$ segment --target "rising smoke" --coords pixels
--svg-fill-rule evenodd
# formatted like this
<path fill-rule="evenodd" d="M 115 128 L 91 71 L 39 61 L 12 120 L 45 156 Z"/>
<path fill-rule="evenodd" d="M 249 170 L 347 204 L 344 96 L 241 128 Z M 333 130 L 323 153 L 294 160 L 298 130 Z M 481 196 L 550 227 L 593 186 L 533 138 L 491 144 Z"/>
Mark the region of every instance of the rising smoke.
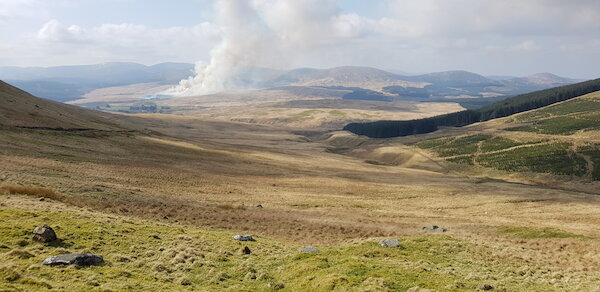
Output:
<path fill-rule="evenodd" d="M 216 3 L 217 21 L 222 28 L 222 42 L 211 51 L 211 58 L 210 63 L 198 62 L 195 67 L 195 75 L 183 80 L 175 87 L 167 91 L 168 94 L 180 96 L 203 95 L 230 89 L 238 89 L 249 85 L 240 83 L 237 77 L 248 68 L 257 67 L 264 67 L 285 68 L 301 51 L 305 51 L 315 47 L 325 45 L 333 40 L 345 37 L 347 33 L 347 26 L 343 22 L 348 18 L 340 13 L 340 9 L 336 0 L 220 0 Z"/>

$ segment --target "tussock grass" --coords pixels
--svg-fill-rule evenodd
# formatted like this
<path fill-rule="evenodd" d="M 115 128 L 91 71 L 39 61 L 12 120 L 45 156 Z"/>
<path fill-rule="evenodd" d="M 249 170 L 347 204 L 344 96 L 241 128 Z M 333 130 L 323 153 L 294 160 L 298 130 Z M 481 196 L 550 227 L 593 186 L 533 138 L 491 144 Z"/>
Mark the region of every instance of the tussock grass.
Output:
<path fill-rule="evenodd" d="M 24 186 L 12 185 L 5 185 L 0 187 L 0 190 L 6 193 L 11 194 L 18 194 L 30 196 L 47 198 L 59 201 L 63 199 L 63 196 L 55 192 L 51 189 L 39 187 Z"/>
<path fill-rule="evenodd" d="M 597 246 L 595 242 L 574 237 L 547 237 L 551 242 L 539 242 L 537 237 L 515 242 L 511 233 L 507 238 L 497 237 L 493 240 L 477 239 L 446 234 L 437 236 L 420 235 L 399 237 L 404 249 L 384 248 L 377 243 L 380 238 L 370 238 L 333 244 L 318 244 L 319 253 L 303 254 L 299 252 L 301 244 L 261 237 L 255 242 L 240 243 L 231 239 L 232 231 L 202 229 L 195 227 L 159 223 L 68 208 L 58 212 L 48 212 L 41 206 L 28 205 L 27 210 L 14 207 L 36 202 L 24 197 L 14 197 L 3 202 L 9 205 L 0 211 L 0 239 L 10 249 L 2 254 L 6 260 L 0 266 L 0 290 L 34 291 L 48 289 L 76 291 L 103 290 L 160 290 L 164 291 L 203 290 L 213 291 L 234 290 L 268 291 L 276 288 L 285 291 L 404 291 L 416 286 L 435 291 L 471 291 L 481 283 L 493 285 L 495 291 L 541 291 L 588 290 L 595 286 L 595 270 L 600 264 L 591 256 Z M 90 252 L 103 256 L 106 261 L 105 265 L 83 268 L 42 266 L 40 262 L 47 256 L 68 252 Z M 66 243 L 66 247 L 46 246 L 36 242 L 24 249 L 16 243 L 29 229 L 38 224 L 43 216 L 53 225 Z M 588 271 L 584 271 L 574 259 L 574 253 L 585 259 Z M 563 256 L 550 258 L 546 250 L 552 250 L 561 248 Z M 249 246 L 253 254 L 243 255 L 240 251 L 245 246 Z M 551 263 L 559 260 L 568 270 Z M 25 257 L 15 256 L 27 252 Z"/>
<path fill-rule="evenodd" d="M 173 291 L 189 289 L 261 291 L 283 286 L 284 291 L 364 290 L 381 291 L 403 291 L 416 286 L 434 290 L 473 290 L 476 284 L 489 283 L 498 291 L 541 291 L 588 290 L 600 280 L 595 272 L 600 268 L 597 226 L 600 222 L 600 198 L 558 189 L 520 185 L 486 179 L 475 179 L 398 166 L 384 167 L 367 163 L 368 152 L 361 159 L 326 152 L 316 135 L 311 143 L 290 132 L 194 120 L 178 117 L 174 122 L 165 118 L 148 127 L 176 136 L 145 139 L 120 135 L 92 138 L 74 133 L 45 133 L 30 131 L 4 131 L 0 137 L 0 178 L 4 184 L 32 184 L 44 186 L 64 195 L 63 204 L 48 200 L 40 202 L 23 195 L 0 196 L 0 254 L 20 277 L 9 283 L 0 281 L 9 290 L 41 290 L 45 283 L 61 291 L 73 283 L 74 291 L 139 289 Z M 52 269 L 39 265 L 47 253 L 90 251 L 105 256 L 108 265 L 82 269 Z M 529 225 L 588 237 L 549 237 L 525 238 L 501 231 L 501 227 Z M 41 223 L 57 224 L 57 234 L 65 239 L 63 247 L 45 246 L 32 242 L 29 231 Z M 388 145 L 385 141 L 363 141 L 346 149 L 349 155 Z M 257 242 L 247 243 L 253 254 L 241 255 L 242 243 L 231 240 L 232 234 L 256 234 Z M 407 249 L 402 251 L 383 250 L 376 242 L 384 237 L 397 237 Z M 479 140 L 471 138 L 448 142 L 457 151 L 466 146 L 477 153 Z M 445 234 L 424 233 L 419 228 L 433 224 L 448 228 Z M 321 252 L 315 255 L 302 255 L 297 251 L 304 245 L 315 245 Z M 34 257 L 20 258 L 13 250 L 29 252 Z"/>
<path fill-rule="evenodd" d="M 538 228 L 516 227 L 502 227 L 498 229 L 502 233 L 508 234 L 516 237 L 523 238 L 531 239 L 538 238 L 584 238 L 583 236 L 567 232 L 552 228 Z"/>

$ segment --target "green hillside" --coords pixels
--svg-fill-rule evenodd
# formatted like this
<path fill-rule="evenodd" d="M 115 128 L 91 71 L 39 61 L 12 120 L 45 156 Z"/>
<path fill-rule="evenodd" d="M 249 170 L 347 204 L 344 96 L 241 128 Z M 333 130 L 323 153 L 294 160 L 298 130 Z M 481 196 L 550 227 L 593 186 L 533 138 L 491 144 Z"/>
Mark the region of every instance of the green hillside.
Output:
<path fill-rule="evenodd" d="M 458 127 L 468 125 L 475 123 L 509 116 L 514 114 L 536 109 L 600 90 L 600 79 L 596 79 L 575 84 L 547 89 L 512 97 L 488 106 L 477 109 L 472 109 L 423 119 L 407 121 L 380 121 L 365 123 L 352 123 L 345 126 L 343 129 L 359 135 L 364 135 L 373 138 L 386 138 L 419 134 L 434 132 L 440 127 Z"/>
<path fill-rule="evenodd" d="M 447 137 L 423 141 L 416 144 L 420 148 L 429 150 L 450 162 L 473 165 L 514 172 L 534 172 L 573 176 L 600 180 L 600 100 L 600 91 L 564 102 L 509 117 L 501 121 L 499 125 L 495 124 L 485 125 L 486 129 L 498 129 L 494 131 L 487 131 L 483 134 L 472 133 L 455 137 Z"/>

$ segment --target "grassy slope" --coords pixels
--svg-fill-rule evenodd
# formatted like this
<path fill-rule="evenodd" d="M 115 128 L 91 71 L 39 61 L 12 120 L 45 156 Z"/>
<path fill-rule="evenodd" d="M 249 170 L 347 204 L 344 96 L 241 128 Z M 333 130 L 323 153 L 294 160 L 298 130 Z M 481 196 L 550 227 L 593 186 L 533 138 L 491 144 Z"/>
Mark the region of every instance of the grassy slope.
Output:
<path fill-rule="evenodd" d="M 97 131 L 77 132 L 12 128 L 0 129 L 0 185 L 38 186 L 55 190 L 67 206 L 47 201 L 43 202 L 15 195 L 0 195 L 0 253 L 5 259 L 1 265 L 0 290 L 43 290 L 49 286 L 77 290 L 126 290 L 128 286 L 161 290 L 269 290 L 281 284 L 289 291 L 366 290 L 405 290 L 416 285 L 437 290 L 472 290 L 476 284 L 488 283 L 500 290 L 515 291 L 588 290 L 599 282 L 597 271 L 600 267 L 598 234 L 595 228 L 600 220 L 600 198 L 548 189 L 449 176 L 433 172 L 372 164 L 365 161 L 326 152 L 325 146 L 306 137 L 270 128 L 181 117 L 158 115 L 139 120 L 143 127 L 170 135 Z M 66 251 L 94 251 L 109 260 L 105 266 L 80 269 L 43 267 L 38 264 L 47 256 Z M 66 246 L 46 247 L 29 242 L 31 228 L 44 222 L 55 226 Z M 240 245 L 229 238 L 235 233 L 253 233 L 260 239 L 248 245 L 255 253 L 246 257 L 239 254 Z M 407 248 L 402 251 L 383 249 L 375 243 L 383 237 L 397 237 Z M 442 236 L 420 232 L 420 226 L 438 224 L 451 230 Z M 301 244 L 315 244 L 323 252 L 313 255 L 298 255 Z M 253 208 L 259 202 L 265 208 Z"/>
<path fill-rule="evenodd" d="M 119 131 L 137 129 L 132 123 L 126 122 L 126 120 L 110 114 L 89 110 L 45 99 L 38 98 L 26 92 L 12 86 L 0 80 L 0 127 L 39 127 L 73 129 L 91 129 L 109 131 Z"/>
<path fill-rule="evenodd" d="M 372 165 L 312 150 L 310 144 L 288 141 L 292 136 L 268 132 L 240 130 L 244 153 L 234 144 L 205 145 L 174 140 L 168 137 L 132 137 L 121 134 L 98 136 L 37 130 L 2 132 L 1 141 L 4 165 L 0 165 L 1 184 L 21 184 L 51 187 L 64 196 L 66 204 L 84 206 L 84 210 L 47 201 L 41 202 L 16 195 L 0 195 L 0 252 L 6 260 L 1 264 L 0 290 L 43 290 L 49 286 L 59 289 L 113 291 L 132 289 L 194 290 L 270 290 L 282 283 L 287 291 L 317 291 L 344 290 L 401 291 L 416 286 L 438 290 L 472 290 L 477 284 L 488 283 L 500 291 L 535 291 L 588 290 L 599 282 L 595 269 L 600 268 L 597 233 L 591 227 L 600 221 L 597 202 L 587 196 L 495 183 L 461 181 L 426 173 Z M 46 256 L 68 251 L 73 252 L 92 251 L 108 259 L 106 266 L 80 269 L 43 267 L 39 264 Z M 221 132 L 233 130 L 219 123 L 182 119 L 181 124 L 168 125 L 174 134 L 184 125 L 193 128 L 183 132 L 194 133 L 213 143 L 232 139 Z M 29 241 L 32 228 L 44 222 L 56 227 L 66 246 L 46 247 Z M 255 253 L 249 257 L 240 255 L 241 245 L 229 238 L 236 233 L 256 233 L 259 241 L 247 244 Z M 401 239 L 406 250 L 381 249 L 376 243 L 384 235 Z M 451 228 L 445 235 L 423 233 L 418 230 L 427 221 Z M 298 251 L 303 243 L 317 245 L 321 254 L 302 255 Z M 261 143 L 282 147 L 265 152 Z M 259 202 L 265 205 L 264 209 L 248 207 Z M 532 208 L 539 208 L 540 213 L 527 213 Z"/>
<path fill-rule="evenodd" d="M 549 291 L 565 289 L 586 290 L 598 279 L 586 274 L 570 274 L 570 281 L 564 281 L 561 272 L 552 268 L 537 267 L 534 263 L 525 264 L 517 258 L 508 257 L 500 251 L 511 248 L 447 235 L 425 235 L 400 238 L 405 250 L 382 248 L 377 243 L 377 238 L 352 241 L 335 245 L 318 245 L 319 254 L 303 254 L 299 252 L 301 245 L 258 236 L 256 242 L 242 243 L 232 240 L 233 231 L 208 230 L 174 224 L 162 224 L 97 213 L 74 208 L 50 201 L 42 202 L 24 197 L 3 195 L 0 199 L 2 204 L 0 215 L 0 251 L 4 259 L 0 267 L 0 291 L 28 291 L 52 289 L 75 291 L 167 290 L 172 291 L 204 289 L 208 290 L 267 291 L 282 288 L 286 291 L 367 291 L 403 291 L 415 286 L 438 290 L 469 291 L 481 283 L 487 283 L 502 291 Z M 509 240 L 517 239 L 537 244 L 541 238 L 555 243 L 581 245 L 596 242 L 584 237 L 548 229 L 503 228 L 497 231 Z M 48 267 L 40 264 L 46 256 L 66 252 L 90 252 L 105 256 L 106 265 L 86 268 L 60 267 Z M 59 244 L 48 246 L 32 242 L 30 230 L 43 223 L 50 223 L 63 241 Z M 243 255 L 240 250 L 246 245 L 254 252 L 250 255 Z"/>
<path fill-rule="evenodd" d="M 420 148 L 431 150 L 448 161 L 466 164 L 483 166 L 507 171 L 524 172 L 530 171 L 534 172 L 573 176 L 596 180 L 600 180 L 600 92 L 595 92 L 561 103 L 494 121 L 481 124 L 477 126 L 479 130 L 473 131 L 454 137 L 439 138 L 417 143 Z"/>

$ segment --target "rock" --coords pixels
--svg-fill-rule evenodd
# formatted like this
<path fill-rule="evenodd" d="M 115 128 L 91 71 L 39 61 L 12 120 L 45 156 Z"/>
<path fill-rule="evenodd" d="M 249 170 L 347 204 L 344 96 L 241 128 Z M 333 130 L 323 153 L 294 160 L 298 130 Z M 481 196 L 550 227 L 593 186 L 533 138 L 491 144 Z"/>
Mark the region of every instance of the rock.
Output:
<path fill-rule="evenodd" d="M 315 253 L 319 252 L 318 249 L 317 249 L 313 246 L 306 246 L 301 249 L 302 254 L 303 253 Z"/>
<path fill-rule="evenodd" d="M 403 248 L 397 239 L 385 239 L 380 241 L 380 245 L 383 247 L 394 247 Z"/>
<path fill-rule="evenodd" d="M 57 238 L 55 231 L 49 226 L 44 224 L 44 225 L 35 228 L 33 232 L 34 236 L 33 235 L 33 240 L 36 241 L 46 243 L 52 242 L 58 239 Z"/>
<path fill-rule="evenodd" d="M 244 241 L 254 241 L 253 236 L 251 235 L 237 235 L 233 236 L 234 241 L 235 240 Z"/>
<path fill-rule="evenodd" d="M 242 253 L 245 255 L 247 255 L 251 254 L 251 250 L 246 246 L 242 249 Z"/>
<path fill-rule="evenodd" d="M 433 225 L 432 226 L 424 227 L 423 226 L 422 230 L 429 231 L 442 232 L 446 232 L 447 230 L 447 229 L 439 227 L 440 226 Z"/>
<path fill-rule="evenodd" d="M 256 208 L 262 208 L 264 207 L 260 204 L 256 205 Z"/>
<path fill-rule="evenodd" d="M 104 259 L 99 256 L 87 253 L 85 254 L 63 254 L 61 255 L 48 257 L 43 263 L 44 265 L 48 265 L 52 266 L 57 265 L 72 265 L 83 266 L 98 265 L 104 263 Z"/>
<path fill-rule="evenodd" d="M 485 284 L 480 284 L 475 288 L 478 290 L 493 290 L 493 287 L 491 285 Z"/>
<path fill-rule="evenodd" d="M 286 287 L 285 286 L 285 285 L 281 283 L 269 283 L 268 282 L 267 287 L 272 289 L 275 290 L 280 290 Z"/>

